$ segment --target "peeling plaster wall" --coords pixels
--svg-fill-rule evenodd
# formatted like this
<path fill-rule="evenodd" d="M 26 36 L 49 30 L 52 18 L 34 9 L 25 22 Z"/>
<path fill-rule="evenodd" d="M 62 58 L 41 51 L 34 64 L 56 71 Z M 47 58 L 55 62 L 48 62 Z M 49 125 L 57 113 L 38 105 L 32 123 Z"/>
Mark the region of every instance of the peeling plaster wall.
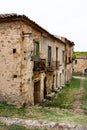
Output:
<path fill-rule="evenodd" d="M 57 87 L 60 88 L 60 87 L 65 85 L 65 45 L 62 43 L 56 41 L 55 43 L 54 50 L 54 58 L 53 58 L 56 62 L 56 52 L 55 54 L 56 50 L 56 46 L 58 49 L 58 57 L 59 65 L 59 69 L 54 72 L 57 73 Z M 63 54 L 64 51 L 64 56 Z M 55 73 L 55 75 L 56 75 L 56 74 Z M 56 78 L 56 77 L 55 76 L 55 78 Z"/>
<path fill-rule="evenodd" d="M 53 63 L 54 59 L 53 60 L 54 53 L 54 49 L 53 51 L 54 47 L 54 41 L 47 36 L 43 36 L 42 39 L 42 58 L 45 59 L 46 59 L 46 66 L 48 66 L 48 46 L 52 47 L 51 48 L 51 60 Z M 46 75 L 47 81 L 46 86 L 47 84 L 47 94 L 52 91 L 53 75 L 53 72 L 47 72 Z"/>
<path fill-rule="evenodd" d="M 69 61 L 69 56 L 72 60 L 73 54 L 73 47 L 72 47 L 67 44 L 66 49 L 67 62 L 65 70 L 66 75 L 65 73 L 65 80 L 66 84 L 68 81 L 69 83 L 72 78 L 73 64 L 73 60 L 70 64 Z"/>

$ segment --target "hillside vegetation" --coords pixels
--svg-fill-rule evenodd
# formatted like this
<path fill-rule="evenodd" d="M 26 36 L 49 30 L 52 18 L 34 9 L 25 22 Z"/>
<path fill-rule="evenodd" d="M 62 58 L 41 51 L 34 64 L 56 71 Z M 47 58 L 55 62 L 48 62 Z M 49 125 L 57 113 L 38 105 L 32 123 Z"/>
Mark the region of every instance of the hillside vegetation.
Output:
<path fill-rule="evenodd" d="M 83 52 L 77 51 L 72 54 L 75 56 L 86 56 L 87 54 L 87 52 Z"/>

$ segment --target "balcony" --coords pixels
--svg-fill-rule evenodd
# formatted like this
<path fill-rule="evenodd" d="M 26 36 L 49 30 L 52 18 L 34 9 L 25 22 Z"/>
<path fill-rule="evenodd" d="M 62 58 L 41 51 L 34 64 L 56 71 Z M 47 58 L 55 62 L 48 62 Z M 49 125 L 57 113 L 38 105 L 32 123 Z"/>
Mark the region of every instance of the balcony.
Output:
<path fill-rule="evenodd" d="M 44 59 L 40 59 L 39 64 L 40 70 L 43 71 L 44 70 L 45 72 L 46 64 L 46 60 Z"/>
<path fill-rule="evenodd" d="M 53 61 L 50 63 L 48 63 L 48 67 L 47 65 L 46 69 L 48 72 L 53 72 L 54 70 L 58 70 L 60 65 L 59 61 Z"/>
<path fill-rule="evenodd" d="M 54 70 L 58 70 L 60 65 L 60 62 L 58 61 L 53 61 L 53 64 Z"/>
<path fill-rule="evenodd" d="M 48 72 L 53 72 L 54 70 L 58 70 L 60 65 L 60 62 L 58 61 L 53 61 L 50 63 L 48 63 L 47 67 L 46 64 L 46 59 L 41 59 L 40 57 L 37 61 L 35 57 L 34 62 L 34 67 L 33 71 L 36 72 L 40 73 L 41 72 L 43 71 Z"/>
<path fill-rule="evenodd" d="M 46 60 L 44 59 L 39 58 L 38 60 L 34 59 L 34 67 L 33 71 L 36 72 L 38 72 L 45 71 L 46 65 Z"/>
<path fill-rule="evenodd" d="M 31 56 L 31 61 L 39 61 L 40 59 L 40 57 L 38 56 Z"/>
<path fill-rule="evenodd" d="M 49 64 L 46 68 L 46 72 L 53 72 L 54 70 L 52 65 L 49 66 Z"/>

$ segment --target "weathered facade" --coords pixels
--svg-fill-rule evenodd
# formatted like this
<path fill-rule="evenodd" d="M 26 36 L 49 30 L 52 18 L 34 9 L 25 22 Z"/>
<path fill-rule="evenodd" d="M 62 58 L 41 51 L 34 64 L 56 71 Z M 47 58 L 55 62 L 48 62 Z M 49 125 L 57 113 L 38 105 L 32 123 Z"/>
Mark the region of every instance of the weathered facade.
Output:
<path fill-rule="evenodd" d="M 71 41 L 64 37 L 59 37 L 65 44 L 65 83 L 69 83 L 72 78 L 73 66 L 73 54 L 74 46 L 74 42 Z"/>
<path fill-rule="evenodd" d="M 70 80 L 72 76 L 72 48 L 74 44 L 68 40 L 63 40 L 58 38 L 51 34 L 29 19 L 25 16 L 23 15 L 10 14 L 6 15 L 0 15 L 0 62 L 1 60 L 0 69 L 0 101 L 7 101 L 8 103 L 20 106 L 26 103 L 31 105 L 35 104 L 39 102 L 47 96 L 51 91 L 59 88 L 65 85 L 66 82 L 70 81 Z"/>

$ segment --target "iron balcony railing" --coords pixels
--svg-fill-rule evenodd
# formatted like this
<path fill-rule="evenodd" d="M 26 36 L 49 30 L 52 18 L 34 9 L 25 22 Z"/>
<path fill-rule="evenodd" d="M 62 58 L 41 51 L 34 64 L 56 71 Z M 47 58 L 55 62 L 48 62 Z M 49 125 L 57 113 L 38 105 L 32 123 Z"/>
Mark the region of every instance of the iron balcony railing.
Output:
<path fill-rule="evenodd" d="M 53 61 L 50 63 L 48 63 L 47 67 L 47 71 L 51 71 L 58 70 L 60 65 L 60 62 L 58 61 Z"/>
<path fill-rule="evenodd" d="M 32 70 L 36 71 L 40 71 L 53 72 L 54 70 L 58 70 L 60 65 L 60 62 L 58 61 L 53 61 L 47 64 L 46 63 L 46 59 L 43 59 L 39 58 L 38 60 L 34 60 L 34 69 Z"/>

